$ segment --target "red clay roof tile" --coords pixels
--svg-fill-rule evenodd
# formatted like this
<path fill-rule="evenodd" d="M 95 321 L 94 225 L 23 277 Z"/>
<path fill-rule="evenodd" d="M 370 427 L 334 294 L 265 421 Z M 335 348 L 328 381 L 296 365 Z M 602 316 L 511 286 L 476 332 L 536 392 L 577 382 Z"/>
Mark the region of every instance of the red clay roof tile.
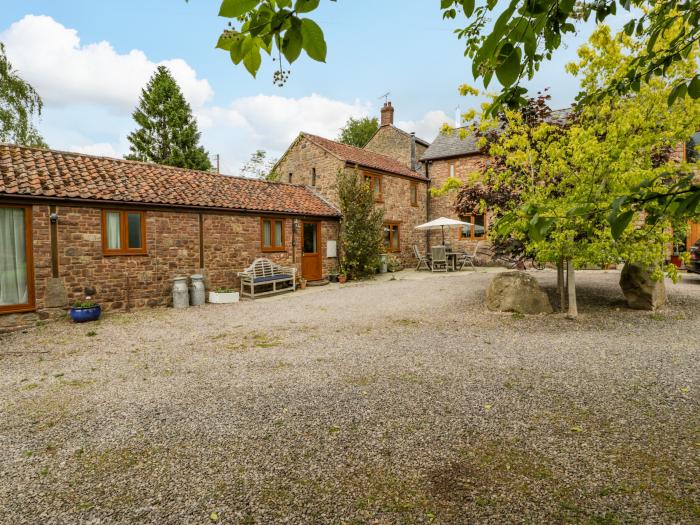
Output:
<path fill-rule="evenodd" d="M 302 135 L 315 144 L 349 163 L 356 164 L 363 167 L 372 168 L 387 172 L 421 180 L 426 181 L 426 177 L 422 173 L 412 170 L 400 162 L 388 156 L 366 150 L 337 142 L 318 136 L 304 132 Z"/>
<path fill-rule="evenodd" d="M 302 215 L 338 217 L 339 211 L 306 186 L 278 183 L 177 168 L 155 164 L 92 156 L 81 154 L 3 144 L 0 144 L 0 194 L 27 195 L 43 197 L 72 198 L 150 204 L 218 208 L 247 211 L 274 212 Z"/>

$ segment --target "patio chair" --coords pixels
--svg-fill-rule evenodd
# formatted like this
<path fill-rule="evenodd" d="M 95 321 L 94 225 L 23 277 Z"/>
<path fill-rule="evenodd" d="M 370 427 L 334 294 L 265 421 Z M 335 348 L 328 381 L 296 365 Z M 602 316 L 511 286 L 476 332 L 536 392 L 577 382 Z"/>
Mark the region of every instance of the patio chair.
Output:
<path fill-rule="evenodd" d="M 474 271 L 476 271 L 475 264 L 474 266 L 474 261 L 476 258 L 478 252 L 478 248 L 481 241 L 478 241 L 475 246 L 471 255 L 466 253 L 460 256 L 458 260 L 459 266 L 458 270 L 462 270 L 467 263 L 469 263 Z"/>
<path fill-rule="evenodd" d="M 433 246 L 431 249 L 432 259 L 431 266 L 431 270 L 434 272 L 442 271 L 447 272 L 448 270 L 448 263 L 446 247 L 444 246 Z"/>
<path fill-rule="evenodd" d="M 422 265 L 425 265 L 427 270 L 431 270 L 431 266 L 430 257 L 422 255 L 416 245 L 413 246 L 414 255 L 418 261 L 416 268 L 416 272 L 420 270 Z"/>

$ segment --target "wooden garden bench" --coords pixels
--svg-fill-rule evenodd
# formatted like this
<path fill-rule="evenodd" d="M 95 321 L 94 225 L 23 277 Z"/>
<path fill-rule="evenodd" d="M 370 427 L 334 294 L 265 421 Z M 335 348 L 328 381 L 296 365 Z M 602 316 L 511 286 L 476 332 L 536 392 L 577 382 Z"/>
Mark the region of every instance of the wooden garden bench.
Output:
<path fill-rule="evenodd" d="M 257 258 L 246 270 L 238 273 L 241 283 L 241 296 L 246 296 L 252 298 L 288 291 L 295 291 L 296 285 L 295 275 L 296 273 L 296 268 L 290 267 L 283 267 L 266 258 Z M 256 288 L 271 286 L 271 290 L 261 291 L 256 292 Z M 278 285 L 287 285 L 282 288 L 278 288 Z"/>

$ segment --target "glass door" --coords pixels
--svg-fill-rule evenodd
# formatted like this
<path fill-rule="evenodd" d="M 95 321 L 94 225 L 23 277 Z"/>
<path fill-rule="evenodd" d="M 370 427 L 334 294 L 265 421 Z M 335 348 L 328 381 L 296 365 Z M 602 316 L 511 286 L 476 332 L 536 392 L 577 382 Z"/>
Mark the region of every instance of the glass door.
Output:
<path fill-rule="evenodd" d="M 0 313 L 9 312 L 25 311 L 34 309 L 33 264 L 31 254 L 31 207 L 19 206 L 0 205 Z"/>

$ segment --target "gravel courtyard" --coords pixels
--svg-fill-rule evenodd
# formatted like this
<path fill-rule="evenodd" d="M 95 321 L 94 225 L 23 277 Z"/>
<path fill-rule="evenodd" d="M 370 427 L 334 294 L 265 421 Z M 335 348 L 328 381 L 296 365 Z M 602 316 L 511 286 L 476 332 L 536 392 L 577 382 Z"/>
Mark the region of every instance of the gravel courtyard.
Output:
<path fill-rule="evenodd" d="M 571 322 L 559 315 L 531 317 L 484 312 L 482 295 L 493 272 L 420 277 L 403 271 L 398 280 L 329 286 L 270 299 L 178 311 L 162 309 L 115 315 L 89 325 L 54 324 L 0 338 L 0 523 L 202 524 L 221 523 L 699 523 L 700 515 L 700 276 L 685 276 L 679 285 L 668 284 L 669 305 L 659 313 L 629 311 L 624 307 L 615 272 L 578 272 L 580 319 Z M 532 273 L 552 291 L 556 274 L 545 271 Z"/>

